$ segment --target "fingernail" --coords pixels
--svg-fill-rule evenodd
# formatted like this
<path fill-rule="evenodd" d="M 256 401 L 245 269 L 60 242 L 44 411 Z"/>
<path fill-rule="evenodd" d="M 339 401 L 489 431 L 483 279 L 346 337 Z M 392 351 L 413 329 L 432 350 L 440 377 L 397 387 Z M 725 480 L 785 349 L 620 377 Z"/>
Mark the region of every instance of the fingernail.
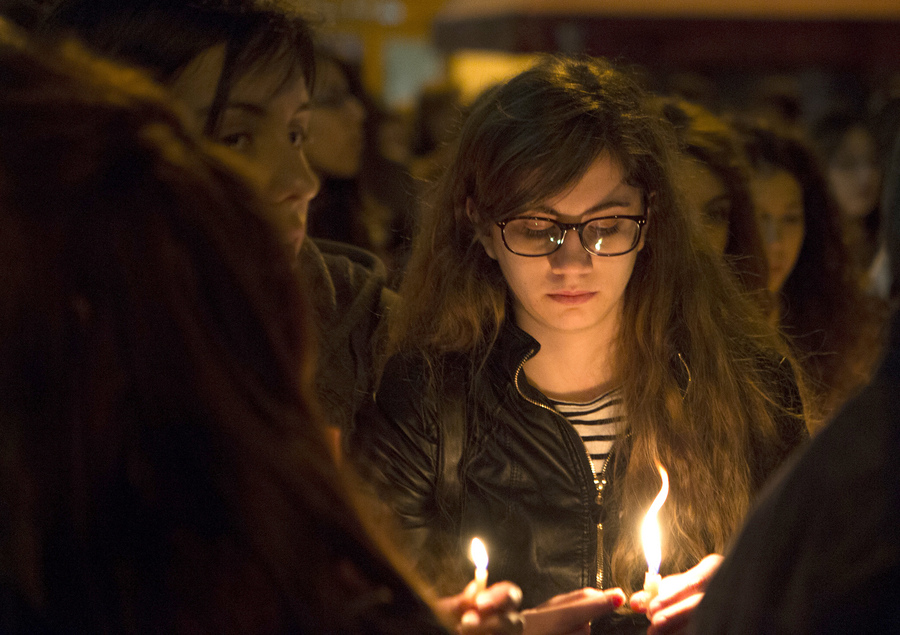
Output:
<path fill-rule="evenodd" d="M 625 600 L 624 596 L 618 595 L 614 595 L 612 599 L 613 599 L 613 602 L 614 608 L 618 608 L 622 606 L 624 604 Z"/>
<path fill-rule="evenodd" d="M 478 614 L 472 611 L 468 611 L 462 616 L 461 620 L 461 624 L 467 626 L 474 626 L 479 623 Z"/>

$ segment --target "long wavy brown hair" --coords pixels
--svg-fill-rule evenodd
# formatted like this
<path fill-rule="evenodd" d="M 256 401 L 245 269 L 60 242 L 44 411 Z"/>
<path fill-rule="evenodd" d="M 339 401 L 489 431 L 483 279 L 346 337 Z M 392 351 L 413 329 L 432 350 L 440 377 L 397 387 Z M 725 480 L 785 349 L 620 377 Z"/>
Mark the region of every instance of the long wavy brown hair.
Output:
<path fill-rule="evenodd" d="M 403 301 L 391 321 L 390 350 L 419 353 L 430 361 L 449 351 L 466 351 L 475 360 L 485 359 L 507 315 L 508 289 L 497 263 L 489 258 L 476 237 L 492 223 L 524 212 L 576 183 L 600 154 L 607 153 L 622 166 L 628 182 L 643 191 L 650 208 L 644 248 L 640 251 L 627 289 L 614 371 L 623 393 L 627 424 L 614 454 L 614 497 L 623 513 L 622 526 L 636 529 L 622 532 L 612 554 L 612 583 L 633 590 L 639 572 L 646 567 L 637 539 L 637 526 L 660 485 L 654 463 L 661 462 L 671 474 L 672 490 L 662 515 L 669 536 L 662 569 L 668 572 L 683 571 L 711 552 L 721 552 L 746 513 L 761 478 L 751 456 L 751 447 L 778 447 L 777 416 L 801 416 L 799 405 L 780 398 L 796 384 L 787 350 L 751 300 L 742 296 L 720 258 L 707 247 L 698 222 L 689 215 L 672 182 L 674 132 L 648 105 L 648 94 L 625 72 L 600 59 L 547 57 L 535 66 L 478 98 L 462 130 L 452 164 L 437 184 L 431 205 L 425 212 L 401 289 Z M 467 213 L 467 201 L 485 225 L 476 226 Z"/>
<path fill-rule="evenodd" d="M 313 342 L 306 307 L 289 258 L 250 186 L 234 172 L 223 153 L 195 138 L 169 105 L 169 97 L 142 76 L 93 59 L 71 43 L 53 47 L 32 45 L 0 23 L 0 391 L 0 630 L 7 632 L 428 632 L 437 628 L 365 527 L 327 442 L 312 391 Z"/>

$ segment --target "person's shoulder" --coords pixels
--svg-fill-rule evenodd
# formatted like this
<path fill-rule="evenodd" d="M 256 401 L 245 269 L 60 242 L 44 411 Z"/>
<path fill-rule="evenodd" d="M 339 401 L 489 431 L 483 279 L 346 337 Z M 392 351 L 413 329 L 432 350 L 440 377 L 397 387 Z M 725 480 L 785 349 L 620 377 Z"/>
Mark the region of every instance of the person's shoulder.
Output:
<path fill-rule="evenodd" d="M 900 483 L 896 477 L 900 467 L 900 407 L 894 397 L 896 381 L 885 383 L 878 379 L 853 400 L 811 440 L 802 452 L 792 457 L 770 481 L 711 584 L 694 618 L 696 632 L 891 632 L 895 632 L 900 614 L 890 602 L 872 603 L 875 593 L 895 599 L 900 591 L 900 551 L 897 547 L 900 528 Z M 889 622 L 894 628 L 872 628 Z"/>
<path fill-rule="evenodd" d="M 388 310 L 396 303 L 396 293 L 387 287 L 387 277 L 385 265 L 374 254 L 351 245 L 323 239 L 306 239 L 300 251 L 299 257 L 301 281 L 305 281 L 320 312 L 335 311 L 343 315 L 354 307 L 379 315 Z"/>
<path fill-rule="evenodd" d="M 376 395 L 376 401 L 382 410 L 400 416 L 423 419 L 432 419 L 436 413 L 446 408 L 450 400 L 460 398 L 464 395 L 467 379 L 467 370 L 471 367 L 461 354 L 445 354 L 431 359 L 422 354 L 409 352 L 392 355 L 385 363 Z"/>
<path fill-rule="evenodd" d="M 341 278 L 354 279 L 354 278 L 365 279 L 377 278 L 383 282 L 387 276 L 385 265 L 375 254 L 353 245 L 325 239 L 310 239 L 306 242 L 320 253 L 325 264 L 333 274 Z"/>
<path fill-rule="evenodd" d="M 424 387 L 429 384 L 433 384 L 439 387 L 452 383 L 464 383 L 471 369 L 471 361 L 466 353 L 458 352 L 449 352 L 432 356 L 428 356 L 421 352 L 412 351 L 393 353 L 385 363 L 383 376 L 393 382 L 397 381 L 411 383 Z"/>
<path fill-rule="evenodd" d="M 410 353 L 392 355 L 385 363 L 382 370 L 380 384 L 376 394 L 376 400 L 380 406 L 389 410 L 405 409 L 400 404 L 408 404 L 417 399 L 424 396 L 434 378 L 434 369 L 432 363 L 422 355 Z"/>

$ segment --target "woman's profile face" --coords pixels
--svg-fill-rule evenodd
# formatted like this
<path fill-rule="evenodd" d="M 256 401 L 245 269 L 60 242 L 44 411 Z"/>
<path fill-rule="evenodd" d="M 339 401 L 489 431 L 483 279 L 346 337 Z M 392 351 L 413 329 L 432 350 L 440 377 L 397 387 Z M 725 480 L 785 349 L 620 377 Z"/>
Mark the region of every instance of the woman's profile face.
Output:
<path fill-rule="evenodd" d="M 797 179 L 783 168 L 769 171 L 756 172 L 751 180 L 751 191 L 756 212 L 756 216 L 766 252 L 769 268 L 769 292 L 778 293 L 796 264 L 805 235 L 804 204 L 802 188 Z"/>
<path fill-rule="evenodd" d="M 880 194 L 882 173 L 880 168 L 875 140 L 865 128 L 859 126 L 850 129 L 846 132 L 827 165 L 827 175 L 830 188 L 843 215 L 850 218 L 859 218 L 868 214 L 877 206 Z"/>
<path fill-rule="evenodd" d="M 367 114 L 360 100 L 350 92 L 350 85 L 343 71 L 333 60 L 324 59 L 317 67 L 310 118 L 309 134 L 305 144 L 305 150 L 312 166 L 319 175 L 340 178 L 353 178 L 359 173 L 364 142 L 364 122 Z"/>
<path fill-rule="evenodd" d="M 304 152 L 303 144 L 309 126 L 310 100 L 305 82 L 299 73 L 285 84 L 280 68 L 268 71 L 262 67 L 236 80 L 223 110 L 219 129 L 214 140 L 240 153 L 252 164 L 273 222 L 288 244 L 297 252 L 305 237 L 309 201 L 318 193 L 319 180 L 310 167 Z M 170 87 L 175 96 L 188 105 L 201 122 L 205 122 L 212 104 L 224 61 L 224 45 L 211 48 L 197 56 L 174 81 Z"/>
<path fill-rule="evenodd" d="M 686 192 L 690 209 L 699 214 L 706 233 L 715 251 L 720 254 L 724 254 L 729 235 L 729 225 L 731 206 L 731 200 L 722 179 L 712 172 L 707 165 L 697 159 L 689 159 L 685 163 Z"/>
<path fill-rule="evenodd" d="M 584 249 L 576 230 L 569 230 L 558 250 L 547 256 L 530 257 L 513 254 L 505 247 L 500 227 L 492 223 L 489 235 L 479 235 L 488 256 L 498 262 L 513 297 L 514 316 L 518 326 L 540 341 L 548 341 L 545 335 L 590 334 L 607 341 L 618 333 L 624 302 L 624 292 L 632 273 L 638 252 L 643 246 L 643 233 L 637 248 L 625 254 L 610 257 L 593 255 Z M 625 182 L 623 170 L 605 153 L 594 161 L 581 180 L 568 190 L 521 215 L 542 217 L 568 223 L 576 223 L 616 215 L 645 215 L 642 192 Z"/>

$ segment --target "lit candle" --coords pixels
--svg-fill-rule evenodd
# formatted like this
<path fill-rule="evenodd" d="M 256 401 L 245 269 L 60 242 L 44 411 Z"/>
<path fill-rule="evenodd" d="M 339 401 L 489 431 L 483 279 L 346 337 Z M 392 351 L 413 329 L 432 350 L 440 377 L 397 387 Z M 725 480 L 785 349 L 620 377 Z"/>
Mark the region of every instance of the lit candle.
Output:
<path fill-rule="evenodd" d="M 487 583 L 487 577 L 488 555 L 484 543 L 477 537 L 472 539 L 470 550 L 470 556 L 476 568 L 475 573 L 476 593 L 485 590 Z"/>
<path fill-rule="evenodd" d="M 644 590 L 648 596 L 647 600 L 648 604 L 658 593 L 661 576 L 658 571 L 661 563 L 661 541 L 660 530 L 657 515 L 667 496 L 669 487 L 668 475 L 665 469 L 657 463 L 657 467 L 662 479 L 662 487 L 653 502 L 642 523 L 641 530 L 642 545 L 649 571 L 645 574 Z"/>

